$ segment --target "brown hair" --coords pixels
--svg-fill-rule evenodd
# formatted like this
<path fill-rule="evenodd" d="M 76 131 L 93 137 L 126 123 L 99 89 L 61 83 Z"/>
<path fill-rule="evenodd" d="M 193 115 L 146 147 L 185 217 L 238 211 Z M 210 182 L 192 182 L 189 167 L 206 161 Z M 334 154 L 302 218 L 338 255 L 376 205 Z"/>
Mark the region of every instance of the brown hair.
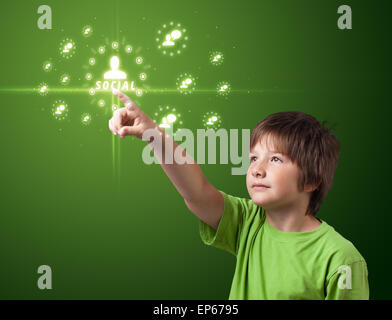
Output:
<path fill-rule="evenodd" d="M 306 213 L 314 216 L 318 212 L 322 202 L 323 201 L 332 185 L 334 173 L 337 165 L 340 149 L 340 144 L 336 137 L 325 127 L 325 123 L 319 123 L 317 119 L 310 115 L 300 112 L 281 112 L 270 115 L 258 123 L 252 131 L 250 139 L 250 151 L 264 137 L 271 138 L 277 151 L 289 157 L 291 161 L 297 164 L 301 171 L 298 185 L 301 191 L 305 185 L 310 185 L 316 188 L 312 193 Z"/>

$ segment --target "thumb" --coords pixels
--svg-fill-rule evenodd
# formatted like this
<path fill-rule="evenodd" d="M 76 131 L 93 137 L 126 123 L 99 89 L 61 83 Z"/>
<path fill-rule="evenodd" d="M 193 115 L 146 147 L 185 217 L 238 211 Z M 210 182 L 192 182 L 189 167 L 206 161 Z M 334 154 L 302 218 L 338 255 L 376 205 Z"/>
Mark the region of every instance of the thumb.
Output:
<path fill-rule="evenodd" d="M 135 127 L 129 126 L 123 126 L 118 132 L 122 139 L 123 138 L 125 137 L 123 136 L 136 135 L 137 131 Z"/>

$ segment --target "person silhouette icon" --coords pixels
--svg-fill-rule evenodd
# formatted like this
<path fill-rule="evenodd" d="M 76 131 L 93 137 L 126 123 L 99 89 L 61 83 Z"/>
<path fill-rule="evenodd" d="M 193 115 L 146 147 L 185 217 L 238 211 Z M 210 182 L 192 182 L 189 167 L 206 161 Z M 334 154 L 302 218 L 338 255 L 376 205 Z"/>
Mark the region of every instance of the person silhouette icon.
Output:
<path fill-rule="evenodd" d="M 166 38 L 165 42 L 163 42 L 162 46 L 171 46 L 175 45 L 175 43 L 174 41 L 180 38 L 182 34 L 181 33 L 179 30 L 174 30 L 169 34 L 167 34 L 165 38 Z"/>
<path fill-rule="evenodd" d="M 172 40 L 172 38 L 170 34 L 167 34 L 166 37 L 165 43 L 164 41 L 162 45 L 165 46 L 173 46 L 175 44 Z"/>
<path fill-rule="evenodd" d="M 126 73 L 119 70 L 118 71 L 119 65 L 119 60 L 117 56 L 113 56 L 110 61 L 110 64 L 111 70 L 105 73 L 104 75 L 104 79 L 126 79 L 127 77 Z"/>
<path fill-rule="evenodd" d="M 73 46 L 73 44 L 71 43 L 69 43 L 64 46 L 63 53 L 69 53 Z"/>

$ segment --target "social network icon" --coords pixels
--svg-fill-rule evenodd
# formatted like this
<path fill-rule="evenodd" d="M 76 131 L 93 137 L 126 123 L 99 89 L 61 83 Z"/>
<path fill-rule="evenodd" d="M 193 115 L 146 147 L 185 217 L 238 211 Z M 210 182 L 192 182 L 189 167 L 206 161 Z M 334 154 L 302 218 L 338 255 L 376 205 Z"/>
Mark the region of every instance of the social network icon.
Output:
<path fill-rule="evenodd" d="M 216 62 L 221 58 L 221 55 L 218 55 L 214 57 L 213 61 Z"/>
<path fill-rule="evenodd" d="M 56 112 L 54 113 L 58 114 L 62 114 L 63 109 L 64 111 L 64 107 L 65 106 L 61 105 L 56 109 Z"/>
<path fill-rule="evenodd" d="M 50 64 L 46 64 L 45 68 L 48 69 L 50 66 Z"/>
<path fill-rule="evenodd" d="M 84 33 L 87 34 L 90 32 L 90 28 L 87 28 Z"/>
<path fill-rule="evenodd" d="M 162 123 L 158 126 L 164 128 L 170 128 L 170 124 L 168 124 L 168 122 L 166 118 L 167 117 L 163 117 L 162 119 Z"/>
<path fill-rule="evenodd" d="M 179 30 L 173 30 L 169 35 L 168 33 L 165 37 L 165 41 L 161 44 L 164 46 L 171 46 L 175 45 L 175 43 L 174 41 L 180 38 L 182 34 Z"/>
<path fill-rule="evenodd" d="M 227 85 L 223 85 L 220 89 L 221 92 L 225 91 L 228 87 Z"/>
<path fill-rule="evenodd" d="M 192 79 L 188 78 L 184 80 L 183 80 L 181 85 L 180 88 L 188 88 L 188 86 L 192 83 Z"/>
<path fill-rule="evenodd" d="M 64 46 L 63 53 L 68 53 L 69 51 L 72 47 L 73 46 L 72 43 L 69 43 Z"/>
<path fill-rule="evenodd" d="M 68 79 L 68 77 L 64 77 L 63 80 L 63 82 L 66 82 Z"/>

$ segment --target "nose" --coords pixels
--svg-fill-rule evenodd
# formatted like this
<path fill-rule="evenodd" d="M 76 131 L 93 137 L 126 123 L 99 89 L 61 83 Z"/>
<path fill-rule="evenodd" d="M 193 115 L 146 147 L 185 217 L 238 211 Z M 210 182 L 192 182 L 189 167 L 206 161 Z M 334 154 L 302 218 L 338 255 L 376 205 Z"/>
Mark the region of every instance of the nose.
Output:
<path fill-rule="evenodd" d="M 252 168 L 252 175 L 256 178 L 264 178 L 266 175 L 266 171 L 263 165 L 263 164 L 260 163 L 256 165 Z"/>

